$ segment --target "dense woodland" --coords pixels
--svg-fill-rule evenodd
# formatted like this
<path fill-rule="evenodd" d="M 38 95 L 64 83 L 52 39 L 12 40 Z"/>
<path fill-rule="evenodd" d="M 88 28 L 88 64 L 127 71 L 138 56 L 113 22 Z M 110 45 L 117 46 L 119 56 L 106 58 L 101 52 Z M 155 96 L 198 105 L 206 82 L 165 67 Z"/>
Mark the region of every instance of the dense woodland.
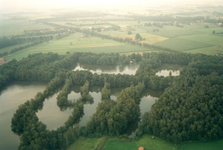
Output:
<path fill-rule="evenodd" d="M 20 144 L 19 149 L 30 149 L 34 150 L 43 149 L 65 149 L 80 136 L 99 137 L 104 135 L 117 136 L 124 134 L 129 125 L 133 122 L 138 122 L 137 139 L 144 133 L 149 133 L 163 138 L 174 143 L 178 143 L 190 140 L 209 140 L 223 138 L 223 108 L 223 96 L 222 92 L 223 88 L 223 61 L 222 57 L 208 56 L 200 54 L 170 53 L 144 53 L 143 56 L 136 54 L 129 55 L 109 54 L 78 53 L 63 55 L 51 53 L 45 54 L 36 54 L 30 55 L 20 61 L 13 60 L 5 64 L 0 66 L 0 88 L 3 88 L 13 81 L 44 81 L 49 83 L 43 93 L 37 93 L 34 98 L 19 106 L 12 119 L 11 129 L 16 134 L 20 136 Z M 37 117 L 36 112 L 42 109 L 45 99 L 59 91 L 56 103 L 61 110 L 72 108 L 73 112 L 64 125 L 55 130 L 49 131 L 43 123 Z M 132 61 L 141 63 L 136 75 L 125 75 L 93 74 L 88 71 L 71 71 L 78 62 L 89 64 L 106 65 L 124 65 Z M 83 105 L 86 103 L 92 103 L 93 99 L 89 92 L 90 86 L 99 86 L 103 87 L 101 91 L 102 95 L 102 102 L 98 105 L 97 110 L 85 127 L 79 128 L 78 123 L 83 115 Z M 161 90 L 165 90 L 159 99 L 153 106 L 149 113 L 145 113 L 141 119 L 139 106 L 142 94 L 146 89 Z M 184 65 L 181 75 L 176 77 L 171 76 L 165 77 L 160 77 L 155 75 L 159 67 L 164 64 L 175 64 Z M 72 101 L 68 99 L 68 95 L 71 91 L 73 86 L 81 86 L 81 98 Z M 110 88 L 119 87 L 125 88 L 118 95 L 117 102 L 110 99 Z"/>

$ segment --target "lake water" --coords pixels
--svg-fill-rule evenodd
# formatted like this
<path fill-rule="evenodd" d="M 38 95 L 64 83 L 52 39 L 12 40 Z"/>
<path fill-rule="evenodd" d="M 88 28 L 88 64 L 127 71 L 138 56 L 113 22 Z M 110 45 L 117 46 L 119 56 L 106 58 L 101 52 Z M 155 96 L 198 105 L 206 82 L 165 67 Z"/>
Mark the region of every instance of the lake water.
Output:
<path fill-rule="evenodd" d="M 170 76 L 171 73 L 171 76 L 178 76 L 180 75 L 180 71 L 185 67 L 181 65 L 166 64 L 165 64 L 158 68 L 159 71 L 155 74 L 158 76 L 163 76 L 165 77 Z"/>
<path fill-rule="evenodd" d="M 102 66 L 96 65 L 82 64 L 78 63 L 76 67 L 73 71 L 75 71 L 79 70 L 79 71 L 83 70 L 87 70 L 93 73 L 100 74 L 124 74 L 135 75 L 136 72 L 139 67 L 139 64 L 133 63 L 128 65 L 122 66 Z"/>
<path fill-rule="evenodd" d="M 42 122 L 47 125 L 47 128 L 51 130 L 56 129 L 64 124 L 64 123 L 72 113 L 72 109 L 68 109 L 64 111 L 60 111 L 60 109 L 57 105 L 57 99 L 56 101 L 57 94 L 56 94 L 44 102 L 44 106 L 42 110 L 37 113 L 37 115 Z M 99 87 L 93 87 L 95 88 L 90 88 L 90 90 L 89 94 L 93 97 L 93 101 L 94 101 L 92 104 L 88 103 L 84 104 L 84 115 L 81 119 L 79 123 L 80 126 L 86 126 L 87 122 L 90 121 L 91 116 L 95 113 L 96 113 L 96 109 L 98 105 L 101 101 L 101 94 L 100 92 L 101 88 Z M 141 114 L 143 114 L 146 112 L 150 111 L 151 107 L 155 102 L 161 94 L 158 92 L 151 91 L 147 91 L 143 97 L 142 96 L 140 104 Z M 74 101 L 81 97 L 80 94 L 80 90 L 78 87 L 74 87 L 72 92 L 68 95 L 68 99 Z M 111 92 L 111 99 L 116 101 L 117 100 L 117 96 L 121 89 L 112 89 Z"/>
<path fill-rule="evenodd" d="M 46 83 L 21 82 L 17 82 L 10 85 L 5 89 L 1 92 L 0 99 L 0 150 L 17 150 L 19 143 L 19 137 L 11 131 L 11 120 L 15 112 L 18 108 L 18 106 L 24 103 L 32 98 L 34 98 L 37 92 L 41 92 L 46 88 Z M 68 109 L 62 112 L 58 106 L 57 107 L 57 102 L 56 98 L 58 94 L 57 93 L 45 100 L 43 109 L 36 113 L 40 121 L 46 124 L 48 129 L 53 130 L 51 129 L 56 129 L 64 124 L 64 123 L 72 113 L 72 109 Z M 84 115 L 79 122 L 80 126 L 86 126 L 86 123 L 90 120 L 91 116 L 95 113 L 98 105 L 101 101 L 101 92 L 100 94 L 101 87 L 95 87 L 89 89 L 91 95 L 94 99 L 94 101 L 91 105 L 90 103 L 84 104 Z M 150 111 L 151 107 L 155 102 L 158 98 L 159 94 L 149 91 L 142 97 L 140 105 L 141 112 L 142 114 L 147 111 Z M 75 87 L 69 95 L 68 94 L 68 99 L 73 101 L 80 98 L 80 91 L 79 87 Z M 117 100 L 117 96 L 121 89 L 112 89 L 111 91 L 112 95 L 110 99 Z"/>
<path fill-rule="evenodd" d="M 49 130 L 56 129 L 64 124 L 67 119 L 68 119 L 72 112 L 72 109 L 69 109 L 69 108 L 64 111 L 60 111 L 60 109 L 57 105 L 57 100 L 56 98 L 58 94 L 59 93 L 55 94 L 51 97 L 49 99 L 45 100 L 43 109 L 37 113 L 37 115 L 42 122 L 47 125 L 47 127 Z M 100 94 L 101 88 L 99 87 L 94 87 L 89 89 L 90 92 L 88 93 L 94 98 L 93 101 L 95 101 L 91 104 L 88 103 L 84 104 L 84 115 L 81 119 L 79 123 L 80 126 L 86 126 L 87 122 L 89 121 L 91 116 L 95 113 L 96 113 L 96 109 L 98 105 L 101 101 L 101 92 Z M 68 96 L 68 100 L 70 100 L 74 101 L 80 98 L 81 96 L 80 91 L 80 87 L 73 87 L 72 91 Z M 111 89 L 112 96 L 111 94 L 111 99 L 116 100 L 117 98 L 116 93 L 117 95 L 117 91 L 120 91 L 120 89 L 113 89 L 112 91 Z"/>
<path fill-rule="evenodd" d="M 171 76 L 179 76 L 180 75 L 180 71 L 178 70 L 168 70 L 166 69 L 164 70 L 159 71 L 155 74 L 158 76 L 164 76 L 165 77 L 170 76 L 171 73 Z"/>
<path fill-rule="evenodd" d="M 45 83 L 16 82 L 10 85 L 5 89 L 1 92 L 0 99 L 0 150 L 16 150 L 18 149 L 19 141 L 19 137 L 12 132 L 11 129 L 11 120 L 15 112 L 18 108 L 18 106 L 24 103 L 32 98 L 34 98 L 37 93 L 37 92 L 41 92 L 45 89 L 46 85 Z"/>
<path fill-rule="evenodd" d="M 63 111 L 61 111 L 59 107 L 57 105 L 57 97 L 58 93 L 56 94 L 55 94 L 51 97 L 45 100 L 44 103 L 43 109 L 38 112 L 37 111 L 37 115 L 40 121 L 47 125 L 47 129 L 51 130 L 55 129 L 55 131 L 58 127 L 62 126 L 69 117 L 71 114 L 73 110 L 69 108 Z"/>

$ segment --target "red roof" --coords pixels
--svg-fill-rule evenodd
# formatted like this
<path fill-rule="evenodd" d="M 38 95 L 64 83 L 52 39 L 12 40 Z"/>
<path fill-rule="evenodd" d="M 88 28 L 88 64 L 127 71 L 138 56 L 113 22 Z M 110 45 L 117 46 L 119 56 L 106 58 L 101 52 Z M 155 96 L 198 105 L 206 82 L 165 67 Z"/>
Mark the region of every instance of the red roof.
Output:
<path fill-rule="evenodd" d="M 4 58 L 0 58 L 0 62 L 2 62 L 6 60 Z"/>

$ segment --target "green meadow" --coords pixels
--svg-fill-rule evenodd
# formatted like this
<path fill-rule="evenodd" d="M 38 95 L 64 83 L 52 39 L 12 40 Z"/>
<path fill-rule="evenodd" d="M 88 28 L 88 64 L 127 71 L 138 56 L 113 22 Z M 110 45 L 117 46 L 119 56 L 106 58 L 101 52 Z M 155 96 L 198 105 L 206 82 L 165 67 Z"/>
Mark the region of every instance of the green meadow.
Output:
<path fill-rule="evenodd" d="M 150 49 L 132 45 L 118 42 L 111 40 L 104 39 L 97 37 L 82 37 L 82 33 L 75 33 L 66 37 L 56 40 L 51 41 L 48 43 L 41 44 L 16 53 L 10 55 L 6 57 L 7 61 L 14 58 L 19 60 L 23 58 L 23 57 L 27 57 L 30 54 L 39 53 L 43 53 L 52 52 L 60 54 L 65 54 L 69 51 L 70 53 L 77 52 L 83 52 L 104 53 L 112 53 L 110 52 L 119 53 L 124 53 L 145 52 L 152 51 Z"/>
<path fill-rule="evenodd" d="M 155 137 L 155 139 L 152 139 L 152 135 L 147 134 L 142 136 L 139 140 L 134 140 L 122 138 L 103 137 L 99 138 L 93 138 L 81 137 L 77 139 L 74 143 L 69 146 L 67 150 L 116 150 L 114 149 L 121 150 L 136 150 L 140 147 L 144 147 L 145 150 L 222 150 L 223 144 L 223 139 L 215 141 L 203 142 L 188 142 L 180 144 L 177 145 L 171 142 L 169 142 L 158 137 Z"/>

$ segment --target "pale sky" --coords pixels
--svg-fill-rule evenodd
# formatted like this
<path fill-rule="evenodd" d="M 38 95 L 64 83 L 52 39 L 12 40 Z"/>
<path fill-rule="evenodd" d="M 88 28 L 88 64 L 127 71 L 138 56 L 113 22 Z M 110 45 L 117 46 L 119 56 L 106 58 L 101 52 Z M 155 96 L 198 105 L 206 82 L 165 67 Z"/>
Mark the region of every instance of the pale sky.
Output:
<path fill-rule="evenodd" d="M 163 5 L 168 4 L 172 4 L 185 3 L 183 2 L 190 3 L 195 3 L 193 4 L 200 3 L 211 2 L 212 4 L 215 3 L 223 1 L 221 0 L 0 0 L 0 11 L 4 10 L 11 9 L 36 8 L 45 8 L 43 9 L 50 8 L 71 8 L 76 6 L 87 7 L 102 7 L 115 8 L 120 6 L 124 7 L 131 6 L 143 5 L 145 4 L 148 5 L 162 4 Z"/>

